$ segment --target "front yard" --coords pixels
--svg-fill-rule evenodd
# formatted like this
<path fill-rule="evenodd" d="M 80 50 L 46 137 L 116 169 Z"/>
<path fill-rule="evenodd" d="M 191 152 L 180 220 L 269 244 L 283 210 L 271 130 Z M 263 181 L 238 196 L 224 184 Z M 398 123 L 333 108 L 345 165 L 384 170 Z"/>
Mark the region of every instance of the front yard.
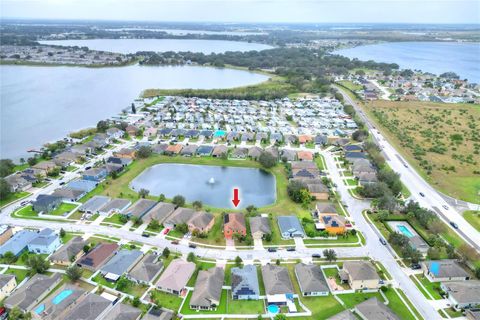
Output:
<path fill-rule="evenodd" d="M 55 209 L 53 211 L 48 214 L 50 215 L 61 216 L 65 216 L 65 215 L 73 210 L 78 206 L 76 205 L 71 203 L 67 203 L 63 202 Z"/>

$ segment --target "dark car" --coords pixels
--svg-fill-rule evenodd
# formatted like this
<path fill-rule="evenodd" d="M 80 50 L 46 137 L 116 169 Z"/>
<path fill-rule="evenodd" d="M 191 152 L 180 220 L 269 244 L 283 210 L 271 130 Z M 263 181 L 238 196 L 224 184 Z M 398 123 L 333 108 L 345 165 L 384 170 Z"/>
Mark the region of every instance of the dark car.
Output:
<path fill-rule="evenodd" d="M 321 258 L 321 254 L 317 253 L 313 253 L 315 254 L 312 254 L 312 258 Z"/>
<path fill-rule="evenodd" d="M 278 250 L 275 248 L 268 248 L 268 252 L 275 252 Z"/>
<path fill-rule="evenodd" d="M 383 245 L 387 245 L 387 243 L 385 239 L 383 238 L 379 238 L 379 240 Z"/>
<path fill-rule="evenodd" d="M 62 181 L 58 184 L 60 185 L 64 185 L 65 183 L 66 182 Z"/>
<path fill-rule="evenodd" d="M 420 193 L 419 192 L 420 196 L 425 197 L 425 194 L 421 192 Z"/>
<path fill-rule="evenodd" d="M 415 264 L 411 264 L 410 267 L 412 270 L 417 270 L 421 269 L 421 265 L 417 263 Z"/>
<path fill-rule="evenodd" d="M 85 170 L 87 170 L 91 169 L 91 166 L 87 166 L 86 168 L 85 166 Z"/>
<path fill-rule="evenodd" d="M 147 238 L 151 236 L 147 233 L 142 233 L 142 237 L 146 237 Z"/>
<path fill-rule="evenodd" d="M 286 249 L 288 250 L 286 251 L 290 251 L 291 252 L 296 250 L 295 247 L 290 247 Z"/>
<path fill-rule="evenodd" d="M 197 246 L 195 244 L 191 243 L 189 245 L 190 248 L 196 248 Z"/>
<path fill-rule="evenodd" d="M 458 229 L 458 225 L 454 222 L 450 222 L 450 224 L 453 228 Z"/>
<path fill-rule="evenodd" d="M 179 243 L 179 241 L 178 240 L 175 240 L 171 241 L 171 244 L 176 245 L 180 244 Z"/>

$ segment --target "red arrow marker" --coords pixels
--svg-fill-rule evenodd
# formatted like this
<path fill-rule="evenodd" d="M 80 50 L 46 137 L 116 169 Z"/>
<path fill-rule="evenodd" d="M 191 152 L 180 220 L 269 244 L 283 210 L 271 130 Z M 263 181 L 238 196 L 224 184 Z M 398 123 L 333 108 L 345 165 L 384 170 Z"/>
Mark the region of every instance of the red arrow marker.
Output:
<path fill-rule="evenodd" d="M 236 207 L 237 207 L 240 202 L 239 195 L 239 189 L 235 188 L 233 189 L 234 197 L 232 200 L 233 205 Z"/>

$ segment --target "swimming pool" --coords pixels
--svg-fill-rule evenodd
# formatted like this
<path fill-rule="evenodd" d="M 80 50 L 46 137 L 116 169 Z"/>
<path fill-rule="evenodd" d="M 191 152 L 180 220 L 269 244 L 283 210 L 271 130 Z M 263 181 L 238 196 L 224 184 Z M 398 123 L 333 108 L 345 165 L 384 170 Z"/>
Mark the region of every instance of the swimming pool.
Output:
<path fill-rule="evenodd" d="M 61 292 L 56 296 L 52 299 L 52 303 L 56 305 L 60 303 L 74 292 L 71 290 L 64 290 Z"/>
<path fill-rule="evenodd" d="M 270 304 L 272 305 L 268 305 L 267 309 L 268 313 L 274 315 L 279 313 L 280 312 L 280 308 L 276 305 Z"/>
<path fill-rule="evenodd" d="M 41 314 L 45 309 L 45 305 L 43 304 L 42 304 L 38 306 L 34 311 L 37 315 Z"/>
<path fill-rule="evenodd" d="M 226 133 L 226 132 L 222 130 L 218 130 L 214 133 L 214 137 L 223 137 Z"/>
<path fill-rule="evenodd" d="M 409 238 L 415 237 L 414 236 L 414 235 L 406 226 L 402 225 L 397 225 L 398 230 L 404 235 Z"/>

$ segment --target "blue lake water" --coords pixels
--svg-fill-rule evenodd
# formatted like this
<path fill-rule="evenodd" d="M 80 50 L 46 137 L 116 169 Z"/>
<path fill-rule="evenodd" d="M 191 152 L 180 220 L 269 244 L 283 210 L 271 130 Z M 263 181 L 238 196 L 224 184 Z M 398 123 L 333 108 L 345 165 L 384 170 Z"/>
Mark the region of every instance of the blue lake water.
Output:
<path fill-rule="evenodd" d="M 353 48 L 340 50 L 333 52 L 351 58 L 357 58 L 360 60 L 373 60 L 378 62 L 397 63 L 401 68 L 410 69 L 419 69 L 425 72 L 430 72 L 436 74 L 452 71 L 458 74 L 462 79 L 466 78 L 471 82 L 480 83 L 480 43 L 435 42 L 392 42 L 372 45 L 360 46 Z"/>
<path fill-rule="evenodd" d="M 62 138 L 70 132 L 90 126 L 95 126 L 98 121 L 113 116 L 129 105 L 144 90 L 150 88 L 197 88 L 201 89 L 226 88 L 249 85 L 268 80 L 267 76 L 246 71 L 192 66 L 134 66 L 102 68 L 66 67 L 43 67 L 0 65 L 0 158 L 13 158 L 28 157 L 26 150 L 40 147 L 45 143 Z"/>
<path fill-rule="evenodd" d="M 249 205 L 260 207 L 274 203 L 276 198 L 276 183 L 273 175 L 260 169 L 252 168 L 227 167 L 200 165 L 173 164 L 158 164 L 145 170 L 131 182 L 130 187 L 137 191 L 143 188 L 149 190 L 150 195 L 158 196 L 163 193 L 167 198 L 172 198 L 176 195 L 183 195 L 189 203 L 198 200 L 208 205 L 220 208 L 232 208 L 233 188 L 238 188 L 241 201 L 238 207 L 243 209 Z M 213 177 L 214 183 L 208 183 Z"/>
<path fill-rule="evenodd" d="M 131 53 L 135 53 L 139 51 L 152 51 L 156 52 L 175 51 L 182 51 L 201 52 L 206 54 L 215 53 L 223 53 L 227 51 L 259 51 L 272 48 L 271 46 L 263 44 L 237 41 L 217 40 L 178 39 L 89 39 L 85 40 L 56 40 L 38 41 L 42 44 L 68 46 L 77 46 L 81 47 L 85 46 L 92 50 L 106 51 L 126 54 Z"/>

